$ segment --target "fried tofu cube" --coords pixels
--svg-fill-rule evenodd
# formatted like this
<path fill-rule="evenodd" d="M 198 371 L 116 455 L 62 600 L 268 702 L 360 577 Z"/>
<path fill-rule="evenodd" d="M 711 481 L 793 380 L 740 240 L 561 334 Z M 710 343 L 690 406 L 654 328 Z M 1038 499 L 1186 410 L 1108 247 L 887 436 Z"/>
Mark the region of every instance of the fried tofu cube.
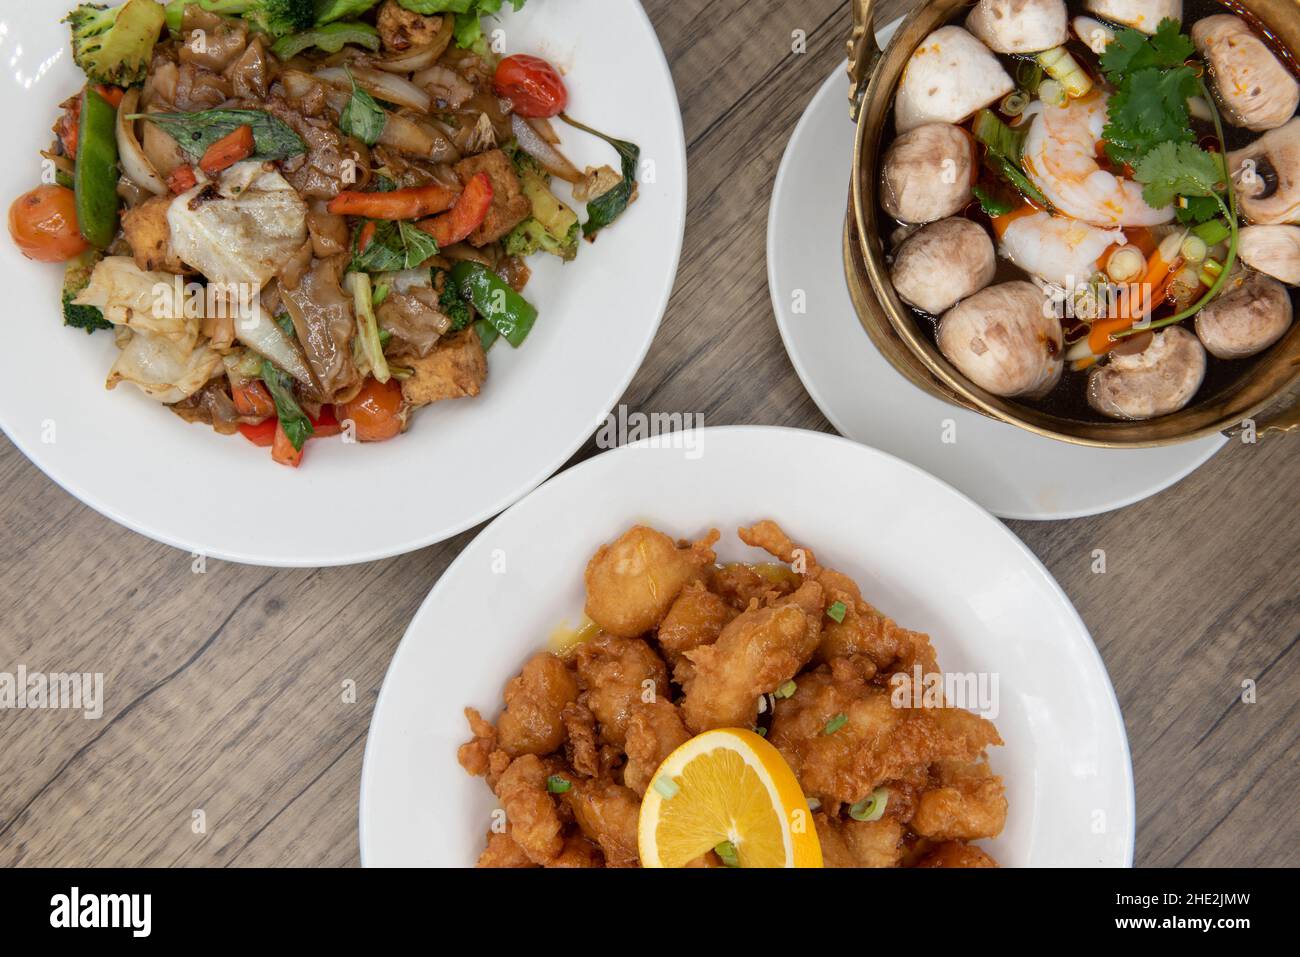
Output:
<path fill-rule="evenodd" d="M 167 213 L 171 203 L 170 197 L 159 196 L 151 198 L 138 206 L 125 211 L 122 217 L 122 226 L 125 239 L 131 249 L 136 264 L 141 270 L 152 271 L 156 270 L 179 274 L 184 273 L 184 265 L 176 254 L 172 245 Z"/>
<path fill-rule="evenodd" d="M 519 181 L 509 157 L 498 148 L 484 153 L 463 159 L 454 166 L 463 183 L 479 173 L 486 173 L 491 181 L 493 192 L 492 204 L 484 221 L 468 239 L 473 246 L 481 246 L 501 238 L 531 214 L 532 206 L 527 197 L 523 195 Z"/>
<path fill-rule="evenodd" d="M 403 360 L 415 371 L 412 376 L 402 381 L 403 398 L 414 408 L 442 400 L 477 396 L 487 375 L 486 356 L 477 332 L 471 326 L 453 335 L 442 338 L 426 358 L 414 357 Z"/>

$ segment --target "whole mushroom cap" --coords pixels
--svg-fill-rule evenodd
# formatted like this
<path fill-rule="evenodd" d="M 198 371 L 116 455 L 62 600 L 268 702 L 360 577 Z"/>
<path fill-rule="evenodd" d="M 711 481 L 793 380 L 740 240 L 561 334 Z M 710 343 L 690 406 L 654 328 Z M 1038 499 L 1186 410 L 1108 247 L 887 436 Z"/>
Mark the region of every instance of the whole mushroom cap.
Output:
<path fill-rule="evenodd" d="M 937 330 L 937 343 L 943 355 L 976 385 L 996 395 L 1037 398 L 1047 394 L 1060 380 L 1063 368 L 1061 324 L 1043 293 L 1031 282 L 1016 280 L 988 287 L 964 300 L 943 315 Z"/>
<path fill-rule="evenodd" d="M 1087 0 L 1085 6 L 1087 10 L 1105 19 L 1132 27 L 1148 34 L 1154 34 L 1161 20 L 1168 18 L 1182 21 L 1182 0 Z"/>
<path fill-rule="evenodd" d="M 1239 232 L 1238 256 L 1249 267 L 1290 285 L 1300 285 L 1300 226 L 1284 224 L 1247 226 Z"/>
<path fill-rule="evenodd" d="M 939 315 L 962 299 L 982 289 L 992 281 L 996 270 L 996 255 L 992 241 L 984 229 L 973 221 L 960 217 L 951 217 L 927 225 L 910 235 L 899 247 L 890 273 L 897 293 L 905 302 L 933 315 Z"/>
<path fill-rule="evenodd" d="M 1257 272 L 1250 272 L 1239 287 L 1217 298 L 1198 313 L 1195 322 L 1196 335 L 1211 354 L 1222 359 L 1236 359 L 1254 355 L 1270 347 L 1284 335 L 1292 323 L 1292 305 L 1286 288 L 1276 280 Z"/>
<path fill-rule="evenodd" d="M 897 137 L 886 151 L 882 164 L 880 199 L 883 209 L 892 217 L 906 223 L 929 223 L 957 213 L 971 201 L 974 176 L 974 148 L 971 136 L 963 128 L 947 123 L 930 123 L 915 128 Z"/>
<path fill-rule="evenodd" d="M 1064 44 L 1068 38 L 1067 12 L 1064 0 L 979 0 L 966 20 L 967 29 L 994 51 L 1006 54 L 1038 53 Z"/>
<path fill-rule="evenodd" d="M 1242 211 L 1251 222 L 1261 224 L 1300 223 L 1300 117 L 1295 117 L 1282 126 L 1268 132 L 1246 147 L 1227 153 L 1228 165 L 1232 173 Z"/>
<path fill-rule="evenodd" d="M 1123 420 L 1142 420 L 1172 413 L 1187 405 L 1200 387 L 1205 375 L 1206 363 L 1205 351 L 1196 337 L 1180 326 L 1172 326 L 1154 334 L 1144 351 L 1132 353 L 1112 353 L 1107 361 L 1090 370 L 1087 386 L 1087 401 L 1093 409 L 1108 417 Z"/>
<path fill-rule="evenodd" d="M 1191 35 L 1197 49 L 1208 61 L 1212 89 L 1223 110 L 1226 119 L 1234 125 L 1257 131 L 1266 131 L 1280 126 L 1293 116 L 1300 101 L 1300 86 L 1269 48 L 1240 17 L 1228 13 L 1202 18 L 1192 26 Z"/>
<path fill-rule="evenodd" d="M 1015 88 L 1014 82 L 993 53 L 981 42 L 961 27 L 949 24 L 928 35 L 912 54 L 905 67 L 895 98 L 895 125 L 900 134 L 929 122 L 959 123 L 980 109 L 997 101 Z"/>

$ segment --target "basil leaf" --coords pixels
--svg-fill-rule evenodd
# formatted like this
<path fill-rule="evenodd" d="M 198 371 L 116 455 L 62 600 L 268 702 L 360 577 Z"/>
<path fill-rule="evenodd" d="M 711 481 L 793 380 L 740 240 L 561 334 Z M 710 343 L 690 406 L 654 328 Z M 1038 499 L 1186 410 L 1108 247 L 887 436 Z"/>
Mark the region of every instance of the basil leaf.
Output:
<path fill-rule="evenodd" d="M 361 140 L 369 146 L 378 142 L 386 124 L 386 114 L 373 97 L 364 90 L 358 87 L 349 70 L 348 75 L 352 83 L 352 94 L 348 103 L 340 115 L 339 126 L 342 131 Z"/>
<path fill-rule="evenodd" d="M 314 429 L 309 419 L 298 404 L 292 392 L 292 379 L 289 374 L 279 369 L 268 359 L 263 359 L 261 373 L 261 377 L 271 394 L 276 408 L 278 419 L 288 438 L 296 451 L 301 451 L 306 439 L 314 433 Z"/>
<path fill-rule="evenodd" d="M 129 119 L 142 119 L 155 123 L 175 139 L 184 152 L 196 160 L 201 158 L 210 146 L 243 125 L 251 126 L 253 132 L 255 148 L 253 159 L 279 160 L 305 153 L 306 147 L 300 137 L 284 122 L 264 111 L 237 109 L 213 109 L 197 112 L 189 112 L 133 114 Z"/>
<path fill-rule="evenodd" d="M 432 236 L 408 222 L 374 221 L 375 231 L 364 251 L 359 250 L 359 240 L 364 224 L 358 228 L 353 245 L 353 257 L 348 270 L 371 273 L 396 272 L 417 267 L 439 252 L 438 244 Z"/>
<path fill-rule="evenodd" d="M 618 152 L 621 160 L 621 181 L 607 192 L 589 202 L 587 206 L 588 219 L 583 225 L 583 235 L 590 240 L 600 230 L 610 225 L 627 209 L 635 192 L 637 168 L 639 163 L 640 149 L 636 144 L 626 141 L 615 139 L 576 121 L 562 113 L 561 117 L 566 122 L 607 142 Z"/>

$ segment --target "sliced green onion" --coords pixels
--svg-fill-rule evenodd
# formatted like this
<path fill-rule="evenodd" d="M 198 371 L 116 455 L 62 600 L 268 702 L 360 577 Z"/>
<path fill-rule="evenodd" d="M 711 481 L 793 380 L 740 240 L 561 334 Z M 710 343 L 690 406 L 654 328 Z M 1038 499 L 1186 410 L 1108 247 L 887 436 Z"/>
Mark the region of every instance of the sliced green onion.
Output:
<path fill-rule="evenodd" d="M 1205 259 L 1208 253 L 1208 247 L 1204 240 L 1192 233 L 1184 239 L 1181 245 L 1181 254 L 1185 261 L 1191 264 L 1199 263 Z"/>
<path fill-rule="evenodd" d="M 713 850 L 725 866 L 735 868 L 740 866 L 737 849 L 732 842 L 724 840 L 715 846 Z"/>
<path fill-rule="evenodd" d="M 1118 283 L 1127 283 L 1142 275 L 1146 267 L 1146 259 L 1140 250 L 1133 246 L 1122 246 L 1115 250 L 1107 260 L 1105 272 L 1111 281 Z"/>
<path fill-rule="evenodd" d="M 1223 268 L 1223 264 L 1212 258 L 1206 258 L 1200 265 L 1198 276 L 1199 282 L 1207 287 L 1212 287 L 1222 274 Z"/>
<path fill-rule="evenodd" d="M 1051 105 L 1062 106 L 1068 101 L 1066 86 L 1057 79 L 1044 79 L 1039 88 L 1038 95 L 1042 101 Z"/>
<path fill-rule="evenodd" d="M 653 785 L 654 789 L 665 799 L 670 799 L 676 796 L 680 790 L 680 786 L 670 778 L 666 776 L 659 776 L 654 780 Z"/>
<path fill-rule="evenodd" d="M 372 303 L 376 308 L 385 301 L 390 291 L 390 286 L 386 283 L 382 283 L 375 287 L 372 297 Z"/>
<path fill-rule="evenodd" d="M 1004 97 L 999 106 L 1000 111 L 1006 115 L 1015 117 L 1021 115 L 1030 102 L 1030 97 L 1022 91 L 1016 90 Z"/>
<path fill-rule="evenodd" d="M 767 728 L 760 726 L 754 727 L 754 732 L 761 737 L 767 737 Z"/>
<path fill-rule="evenodd" d="M 841 712 L 837 714 L 828 721 L 823 730 L 824 734 L 829 735 L 834 733 L 844 726 L 847 721 L 847 715 Z"/>
<path fill-rule="evenodd" d="M 1093 83 L 1092 79 L 1081 67 L 1065 47 L 1057 47 L 1038 54 L 1036 58 L 1038 62 L 1052 79 L 1060 84 L 1068 97 L 1076 98 L 1084 96 L 1092 89 Z M 1046 99 L 1042 90 L 1046 84 L 1041 84 L 1039 90 L 1041 96 Z"/>
<path fill-rule="evenodd" d="M 561 775 L 550 775 L 547 780 L 547 789 L 549 793 L 556 794 L 564 794 L 572 788 L 572 783 Z"/>
<path fill-rule="evenodd" d="M 793 680 L 787 680 L 780 685 L 773 693 L 777 698 L 790 698 L 795 692 L 797 688 L 797 683 Z"/>
<path fill-rule="evenodd" d="M 1215 218 L 1192 228 L 1192 233 L 1203 241 L 1208 247 L 1217 245 L 1228 239 L 1231 235 L 1231 231 L 1225 222 L 1219 218 Z"/>
<path fill-rule="evenodd" d="M 842 623 L 846 614 L 847 608 L 843 602 L 837 600 L 828 607 L 826 611 L 827 616 L 828 616 L 838 623 Z"/>
<path fill-rule="evenodd" d="M 852 819 L 865 822 L 877 821 L 882 817 L 888 803 L 889 793 L 887 787 L 881 787 L 874 790 L 871 795 L 857 802 L 851 806 L 849 814 Z"/>

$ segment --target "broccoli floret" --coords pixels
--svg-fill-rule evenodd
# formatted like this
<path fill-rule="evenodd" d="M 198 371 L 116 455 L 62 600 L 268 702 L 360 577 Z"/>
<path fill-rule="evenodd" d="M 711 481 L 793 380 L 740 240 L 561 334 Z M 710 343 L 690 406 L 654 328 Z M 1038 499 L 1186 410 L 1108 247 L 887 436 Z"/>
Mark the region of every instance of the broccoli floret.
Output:
<path fill-rule="evenodd" d="M 101 310 L 93 306 L 73 304 L 73 300 L 88 284 L 95 266 L 103 256 L 98 250 L 90 249 L 68 261 L 66 266 L 62 294 L 62 305 L 65 325 L 84 329 L 88 334 L 100 329 L 110 329 L 113 325 L 105 319 Z"/>
<path fill-rule="evenodd" d="M 164 9 L 152 0 L 131 0 L 122 6 L 110 9 L 101 5 L 87 4 L 79 6 L 63 19 L 71 25 L 74 60 L 92 83 L 126 86 L 143 81 L 151 61 L 152 52 L 165 20 Z"/>
<path fill-rule="evenodd" d="M 198 0 L 200 6 L 206 11 L 224 15 L 239 16 L 267 34 L 277 38 L 313 27 L 315 20 L 315 0 Z"/>
<path fill-rule="evenodd" d="M 550 176 L 535 158 L 523 150 L 516 139 L 511 139 L 500 148 L 513 163 L 517 175 L 522 177 L 528 174 L 534 174 L 543 177 Z"/>
<path fill-rule="evenodd" d="M 473 318 L 470 306 L 461 296 L 457 285 L 449 272 L 444 274 L 444 287 L 439 301 L 444 313 L 452 320 L 448 332 L 458 332 L 468 326 Z"/>
<path fill-rule="evenodd" d="M 540 221 L 533 217 L 529 217 L 516 226 L 505 238 L 505 250 L 508 256 L 526 257 L 540 251 L 552 254 L 567 262 L 574 259 L 577 252 L 581 226 L 575 221 L 562 240 L 551 234 Z"/>

